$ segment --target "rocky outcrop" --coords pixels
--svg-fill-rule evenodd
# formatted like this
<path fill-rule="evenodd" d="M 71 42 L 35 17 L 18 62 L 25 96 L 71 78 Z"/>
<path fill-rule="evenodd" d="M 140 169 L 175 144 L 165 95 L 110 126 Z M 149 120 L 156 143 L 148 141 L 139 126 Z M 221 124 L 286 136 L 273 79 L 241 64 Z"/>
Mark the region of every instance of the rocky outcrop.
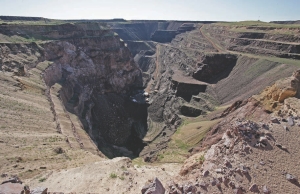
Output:
<path fill-rule="evenodd" d="M 122 149 L 114 148 L 108 145 L 126 146 L 128 142 L 134 142 L 138 139 L 142 138 L 147 128 L 146 121 L 146 113 L 136 116 L 133 111 L 138 109 L 146 111 L 146 105 L 139 105 L 132 103 L 129 99 L 130 92 L 142 86 L 141 72 L 134 62 L 129 51 L 117 37 L 104 35 L 97 38 L 87 39 L 75 39 L 72 41 L 50 42 L 43 45 L 45 52 L 45 59 L 53 63 L 45 70 L 44 77 L 46 84 L 50 86 L 58 82 L 62 83 L 62 88 L 60 93 L 60 97 L 69 111 L 75 111 L 81 120 L 85 128 L 89 134 L 103 152 L 110 157 L 118 155 L 122 155 Z M 133 151 L 135 155 L 141 150 L 139 148 Z M 111 149 L 110 151 L 104 151 Z"/>
<path fill-rule="evenodd" d="M 0 194 L 47 194 L 47 188 L 40 187 L 30 190 L 28 186 L 26 185 L 24 186 L 18 177 L 14 177 L 9 179 L 8 180 L 1 183 L 0 186 Z"/>
<path fill-rule="evenodd" d="M 191 185 L 196 192 L 204 190 L 209 193 L 220 190 L 225 193 L 243 193 L 250 192 L 259 193 L 284 192 L 286 189 L 280 189 L 266 181 L 264 172 L 268 171 L 268 173 L 273 175 L 277 173 L 276 168 L 280 168 L 287 163 L 292 164 L 296 164 L 299 160 L 289 159 L 296 148 L 294 143 L 299 141 L 294 135 L 298 132 L 296 125 L 299 119 L 299 114 L 297 110 L 300 104 L 298 98 L 285 95 L 284 102 L 280 104 L 278 112 L 272 114 L 264 109 L 264 105 L 254 98 L 250 98 L 246 101 L 238 101 L 224 111 L 223 120 L 211 129 L 207 136 L 202 143 L 202 148 L 208 148 L 205 154 L 203 152 L 195 153 L 196 148 L 193 149 L 194 154 L 186 160 L 180 172 L 182 177 L 181 181 L 171 184 L 167 193 L 172 193 L 185 187 L 184 185 Z M 271 182 L 281 185 L 295 185 L 288 192 L 292 193 L 299 188 L 298 177 L 294 175 L 300 171 L 281 171 L 281 177 L 273 178 Z M 277 93 L 284 93 L 286 87 L 295 92 L 290 96 L 296 96 L 297 90 L 297 76 L 299 71 L 297 69 L 292 77 L 288 78 L 289 82 Z M 272 167 L 266 171 L 266 166 Z M 280 95 L 275 98 L 278 100 Z M 276 84 L 283 83 L 280 81 Z"/>
<path fill-rule="evenodd" d="M 43 50 L 40 46 L 35 43 L 12 44 L 10 44 L 12 43 L 1 43 L 0 46 L 0 69 L 3 71 L 14 72 L 17 74 L 25 75 L 26 68 L 30 69 L 36 66 L 40 60 L 42 60 Z M 23 68 L 23 73 L 22 71 Z"/>
<path fill-rule="evenodd" d="M 202 110 L 196 107 L 194 107 L 190 105 L 185 104 L 181 106 L 180 110 L 181 114 L 189 117 L 196 117 L 202 114 L 203 112 Z"/>
<path fill-rule="evenodd" d="M 232 69 L 235 65 L 237 61 L 237 56 L 229 54 L 217 54 L 213 55 L 206 55 L 201 62 L 197 64 L 198 67 L 196 71 L 194 72 L 193 77 L 198 80 L 208 82 L 213 80 L 222 74 L 228 74 Z"/>
<path fill-rule="evenodd" d="M 198 95 L 201 91 L 203 94 L 206 90 L 207 86 L 207 84 L 202 82 L 197 82 L 199 81 L 191 79 L 188 77 L 175 77 L 175 75 L 172 79 L 172 81 L 171 88 L 176 91 L 176 95 L 181 97 L 188 100 L 189 102 L 193 94 L 194 95 Z"/>
<path fill-rule="evenodd" d="M 296 70 L 291 77 L 282 80 L 278 80 L 275 84 L 271 86 L 266 88 L 262 93 L 256 96 L 254 96 L 254 98 L 260 101 L 268 112 L 269 111 L 279 110 L 285 100 L 291 97 L 294 97 L 299 98 L 300 96 L 299 91 L 300 93 L 300 70 Z"/>
<path fill-rule="evenodd" d="M 165 193 L 165 189 L 160 181 L 156 178 L 155 178 L 153 182 L 151 184 L 145 185 L 142 189 L 142 194 L 163 194 Z"/>
<path fill-rule="evenodd" d="M 162 43 L 171 42 L 174 37 L 178 34 L 183 33 L 187 31 L 190 31 L 195 29 L 195 24 L 191 23 L 183 23 L 183 24 L 179 26 L 177 30 L 157 30 L 152 34 L 151 39 L 151 40 Z"/>
<path fill-rule="evenodd" d="M 184 23 L 178 28 L 178 32 L 183 32 L 190 31 L 195 29 L 195 24 L 191 23 Z"/>
<path fill-rule="evenodd" d="M 220 117 L 224 117 L 233 112 L 239 108 L 247 103 L 246 99 L 245 101 L 237 100 L 239 101 L 234 102 L 231 106 L 225 109 L 222 113 Z"/>
<path fill-rule="evenodd" d="M 300 117 L 300 99 L 293 97 L 291 97 L 284 100 L 283 110 L 279 112 L 279 114 L 283 115 L 287 115 L 297 118 L 295 117 Z"/>
<path fill-rule="evenodd" d="M 115 33 L 96 23 L 51 25 L 1 25 L 0 33 L 7 35 L 12 35 L 38 37 L 42 40 L 46 39 L 50 41 L 35 43 L 4 43 L 0 45 L 0 67 L 2 71 L 9 71 L 18 76 L 26 76 L 26 71 L 35 68 L 42 71 L 42 75 L 46 84 L 49 88 L 58 83 L 62 89 L 58 92 L 59 98 L 64 105 L 66 110 L 77 115 L 85 129 L 102 151 L 110 157 L 119 156 L 124 152 L 130 157 L 138 155 L 144 145 L 142 139 L 147 130 L 147 104 L 144 99 L 140 99 L 142 103 L 136 103 L 129 97 L 135 93 L 139 93 L 143 94 L 142 81 L 142 74 L 138 66 L 136 65 L 130 52 L 123 41 Z M 141 146 L 131 146 L 136 142 Z"/>
<path fill-rule="evenodd" d="M 17 194 L 22 193 L 20 192 L 24 189 L 23 188 L 22 184 L 16 183 L 4 183 L 6 184 L 1 184 L 0 187 L 0 194 L 16 193 Z"/>

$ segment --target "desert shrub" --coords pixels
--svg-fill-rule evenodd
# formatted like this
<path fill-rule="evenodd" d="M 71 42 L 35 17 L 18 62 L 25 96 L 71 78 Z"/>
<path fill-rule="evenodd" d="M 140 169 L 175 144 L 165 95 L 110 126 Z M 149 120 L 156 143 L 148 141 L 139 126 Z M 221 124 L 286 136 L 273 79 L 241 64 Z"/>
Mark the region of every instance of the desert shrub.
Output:
<path fill-rule="evenodd" d="M 115 173 L 111 173 L 110 176 L 110 178 L 114 178 L 112 179 L 117 178 L 117 175 Z"/>
<path fill-rule="evenodd" d="M 64 153 L 64 150 L 60 147 L 58 147 L 54 149 L 54 151 L 56 154 L 60 154 Z"/>

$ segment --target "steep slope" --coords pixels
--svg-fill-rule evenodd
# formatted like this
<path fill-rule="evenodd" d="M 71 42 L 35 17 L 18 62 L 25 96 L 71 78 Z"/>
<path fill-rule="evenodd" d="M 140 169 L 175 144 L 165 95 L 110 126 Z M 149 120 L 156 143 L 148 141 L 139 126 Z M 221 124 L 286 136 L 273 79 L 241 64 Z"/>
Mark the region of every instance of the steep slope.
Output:
<path fill-rule="evenodd" d="M 1 135 L 0 140 L 1 146 L 0 161 L 1 181 L 12 175 L 20 177 L 22 179 L 34 178 L 39 179 L 40 176 L 49 174 L 52 170 L 66 168 L 75 167 L 78 165 L 97 161 L 102 159 L 101 154 L 98 149 L 85 131 L 81 127 L 77 127 L 76 132 L 83 145 L 79 144 L 75 137 L 74 131 L 70 128 L 64 128 L 63 122 L 58 122 L 58 119 L 65 122 L 70 123 L 70 118 L 67 112 L 63 111 L 63 106 L 59 100 L 52 98 L 57 98 L 57 96 L 50 97 L 47 87 L 41 75 L 44 70 L 44 66 L 40 62 L 44 53 L 42 48 L 36 44 L 0 44 L 0 54 L 1 62 L 0 83 L 1 91 L 0 98 L 1 112 L 0 131 Z"/>
<path fill-rule="evenodd" d="M 166 148 L 168 144 L 168 140 L 173 134 L 182 121 L 187 117 L 203 115 L 214 110 L 219 104 L 229 104 L 239 100 L 246 99 L 262 90 L 263 88 L 281 78 L 290 75 L 294 70 L 298 68 L 299 61 L 295 60 L 249 54 L 245 54 L 241 52 L 233 52 L 225 47 L 226 42 L 222 42 L 223 45 L 219 45 L 218 40 L 213 38 L 211 31 L 215 33 L 219 31 L 213 31 L 217 24 L 197 24 L 195 30 L 177 35 L 170 44 L 157 43 L 155 53 L 153 51 L 142 51 L 135 56 L 135 61 L 139 65 L 143 72 L 143 83 L 146 88 L 145 90 L 150 93 L 150 105 L 148 109 L 148 132 L 144 140 L 149 144 L 141 154 L 148 161 L 152 158 L 156 159 L 156 155 L 152 156 L 153 150 L 157 152 Z M 160 152 L 163 156 L 164 151 Z"/>
<path fill-rule="evenodd" d="M 201 152 L 194 155 L 186 161 L 180 173 L 182 176 L 177 177 L 176 181 L 177 185 L 171 183 L 168 193 L 181 193 L 181 189 L 180 185 L 184 184 L 183 190 L 188 190 L 195 194 L 196 192 L 207 193 L 219 192 L 226 193 L 297 193 L 299 189 L 299 184 L 297 178 L 300 172 L 294 167 L 298 165 L 298 139 L 299 135 L 298 116 L 299 99 L 295 98 L 298 92 L 299 76 L 299 69 L 291 77 L 284 80 L 278 80 L 275 84 L 259 95 L 259 97 L 249 98 L 241 107 L 231 111 L 221 122 L 214 127 L 202 146 L 210 146 L 206 153 Z M 266 103 L 267 100 L 276 101 L 278 105 L 272 114 L 271 113 Z M 219 141 L 210 141 L 217 136 L 221 137 Z M 272 94 L 278 93 L 281 101 L 277 97 Z"/>
<path fill-rule="evenodd" d="M 69 112 L 73 112 L 78 115 L 84 127 L 97 144 L 100 149 L 109 157 L 113 157 L 118 155 L 118 148 L 113 148 L 106 143 L 118 146 L 124 146 L 127 142 L 138 141 L 139 137 L 142 137 L 145 130 L 146 114 L 137 116 L 133 115 L 135 110 L 140 109 L 140 114 L 146 111 L 146 103 L 139 104 L 129 101 L 130 92 L 134 92 L 135 88 L 140 87 L 142 83 L 139 69 L 135 65 L 127 48 L 115 36 L 103 36 L 99 38 L 93 38 L 79 39 L 71 43 L 67 42 L 55 43 L 57 42 L 45 43 L 45 48 L 46 58 L 54 63 L 45 71 L 44 76 L 47 85 L 51 86 L 55 83 L 60 83 L 62 88 L 60 93 L 60 97 Z M 137 154 L 141 148 L 137 147 L 133 154 L 128 149 L 126 156 L 132 156 Z M 114 149 L 115 151 L 109 150 Z"/>
<path fill-rule="evenodd" d="M 206 25 L 202 30 L 202 32 L 213 39 L 216 45 L 218 45 L 224 49 L 235 52 L 250 53 L 259 55 L 263 55 L 274 56 L 284 58 L 290 58 L 299 59 L 299 30 L 300 26 L 297 24 L 284 25 L 278 24 L 274 24 L 259 22 L 241 22 L 239 23 L 222 23 L 218 24 Z"/>
<path fill-rule="evenodd" d="M 114 33 L 99 26 L 93 25 L 71 25 L 67 24 L 57 26 L 45 25 L 29 26 L 2 25 L 1 29 L 11 36 L 15 33 L 24 36 L 42 37 L 34 43 L 1 43 L 0 47 L 1 73 L 1 105 L 2 109 L 1 116 L 1 144 L 6 149 L 1 149 L 1 174 L 8 175 L 14 174 L 24 178 L 38 178 L 45 170 L 60 169 L 102 160 L 103 155 L 98 148 L 109 157 L 114 157 L 119 155 L 133 157 L 137 155 L 144 145 L 141 140 L 146 130 L 147 106 L 142 97 L 139 103 L 132 102 L 129 97 L 142 93 L 138 88 L 142 85 L 141 72 L 132 59 L 129 51 Z M 50 40 L 43 41 L 43 36 Z"/>
<path fill-rule="evenodd" d="M 287 137 L 296 145 L 298 134 L 294 125 L 289 128 L 291 133 L 287 134 L 285 125 L 268 124 L 272 111 L 276 110 L 282 122 L 289 120 L 286 112 L 296 120 L 298 112 L 297 99 L 286 99 L 283 104 L 279 97 L 298 93 L 289 89 L 280 92 L 281 85 L 277 83 L 268 89 L 261 95 L 247 99 L 278 79 L 286 77 L 299 67 L 298 52 L 298 26 L 289 27 L 275 24 L 227 23 L 207 24 L 203 22 L 102 20 L 73 22 L 45 20 L 38 18 L 18 24 L 12 21 L 0 25 L 1 106 L 3 110 L 1 124 L 1 142 L 4 146 L 1 158 L 1 180 L 7 175 L 17 174 L 32 185 L 50 185 L 52 192 L 61 190 L 65 192 L 75 191 L 86 192 L 87 179 L 93 184 L 89 192 L 114 193 L 118 191 L 133 193 L 138 192 L 145 181 L 161 175 L 164 187 L 178 171 L 178 167 L 191 153 L 195 154 L 185 162 L 179 176 L 173 179 L 181 185 L 171 184 L 170 193 L 220 192 L 229 193 L 233 191 L 241 192 L 256 183 L 261 191 L 263 184 L 277 192 L 294 192 L 295 188 L 288 189 L 286 183 L 282 183 L 283 188 L 276 188 L 281 179 L 272 179 L 275 185 L 268 184 L 260 174 L 266 174 L 249 168 L 264 153 L 269 157 L 273 157 L 279 164 L 269 164 L 278 171 L 284 162 L 275 154 L 284 157 L 289 156 L 278 152 L 286 147 L 292 155 L 288 161 L 291 166 L 296 166 L 296 152 L 283 137 Z M 269 135 L 264 131 L 266 126 L 272 127 L 273 140 L 266 147 L 259 138 Z M 144 164 L 141 160 L 148 162 L 176 162 L 171 169 L 156 163 L 139 168 Z M 135 160 L 136 166 L 130 166 L 130 159 L 103 160 L 104 155 L 110 158 L 125 156 L 132 158 L 141 157 Z M 229 162 L 235 169 L 222 166 L 224 158 L 229 158 Z M 274 178 L 277 174 L 268 168 L 266 172 Z M 89 179 L 85 173 L 92 173 L 97 179 Z M 229 181 L 233 182 L 225 187 L 218 183 Z M 252 136 L 243 132 L 242 127 L 248 128 Z M 56 170 L 69 168 L 78 167 L 60 173 Z M 223 137 L 227 128 L 232 137 Z M 297 174 L 298 170 L 288 169 L 292 175 Z M 249 145 L 254 154 L 246 153 Z M 204 171 L 209 170 L 209 175 L 202 177 Z M 21 123 L 12 123 L 12 118 Z M 223 112 L 229 104 L 235 103 Z M 207 185 L 208 181 L 217 187 Z M 77 177 L 81 172 L 85 175 Z"/>

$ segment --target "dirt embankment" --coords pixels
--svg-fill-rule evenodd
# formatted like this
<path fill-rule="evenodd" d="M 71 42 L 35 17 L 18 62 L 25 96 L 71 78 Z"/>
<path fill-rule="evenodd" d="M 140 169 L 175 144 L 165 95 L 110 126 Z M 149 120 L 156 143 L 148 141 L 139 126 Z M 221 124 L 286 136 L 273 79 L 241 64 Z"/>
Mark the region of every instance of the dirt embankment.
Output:
<path fill-rule="evenodd" d="M 267 60 L 265 59 L 260 59 L 243 56 L 238 58 L 235 65 L 229 73 L 224 79 L 219 80 L 216 84 L 210 85 L 208 89 L 208 93 L 215 96 L 221 103 L 227 103 L 227 104 L 235 102 L 237 100 L 241 100 L 246 99 L 251 96 L 258 93 L 262 90 L 267 86 L 272 84 L 279 79 L 286 77 L 299 67 L 296 66 L 284 64 Z"/>

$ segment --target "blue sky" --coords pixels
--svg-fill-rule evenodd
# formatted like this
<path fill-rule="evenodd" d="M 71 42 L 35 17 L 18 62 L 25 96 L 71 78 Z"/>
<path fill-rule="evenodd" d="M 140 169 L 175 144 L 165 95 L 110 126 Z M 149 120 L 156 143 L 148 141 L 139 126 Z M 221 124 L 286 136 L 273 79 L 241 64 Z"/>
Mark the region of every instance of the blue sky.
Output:
<path fill-rule="evenodd" d="M 225 21 L 261 20 L 263 21 L 286 20 L 300 20 L 300 0 L 0 0 L 0 15 L 23 16 L 36 16 L 54 19 L 109 19 L 114 18 L 135 19 L 151 19 L 174 20 L 202 20 Z"/>

